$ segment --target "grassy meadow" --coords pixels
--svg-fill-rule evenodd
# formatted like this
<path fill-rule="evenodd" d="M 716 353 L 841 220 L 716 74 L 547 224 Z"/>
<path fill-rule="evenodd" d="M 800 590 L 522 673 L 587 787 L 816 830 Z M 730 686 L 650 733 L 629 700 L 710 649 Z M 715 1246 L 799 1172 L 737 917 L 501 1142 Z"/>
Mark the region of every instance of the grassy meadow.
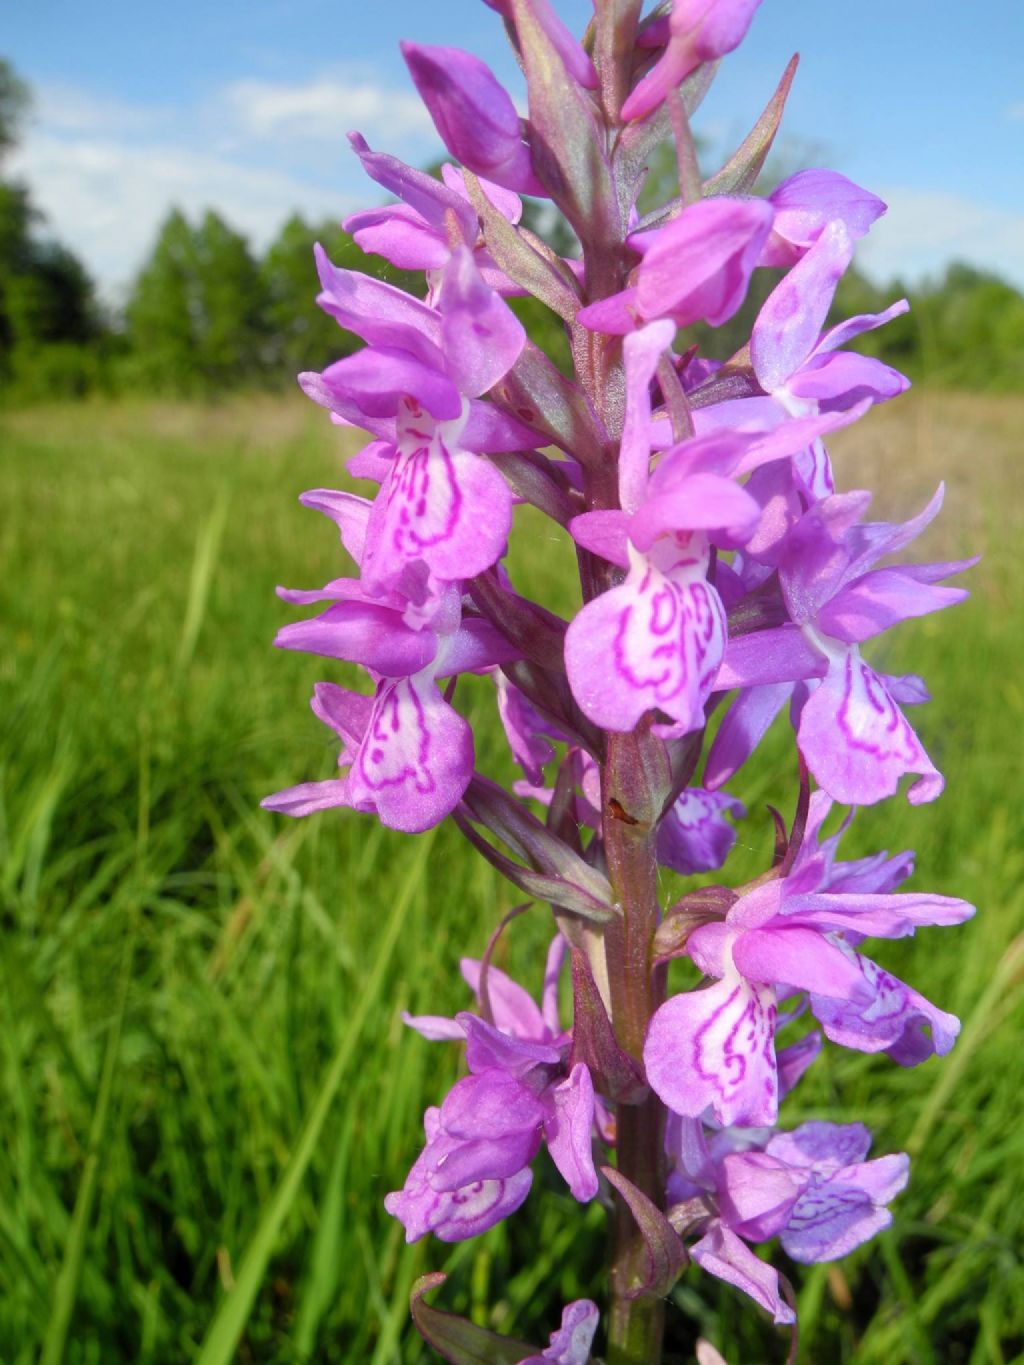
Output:
<path fill-rule="evenodd" d="M 346 570 L 333 526 L 295 502 L 305 487 L 338 485 L 352 440 L 296 398 L 225 405 L 87 404 L 0 415 L 0 891 L 4 933 L 0 972 L 0 1362 L 43 1365 L 414 1364 L 428 1359 L 407 1323 L 408 1285 L 428 1268 L 451 1273 L 441 1301 L 498 1330 L 545 1342 L 565 1300 L 595 1288 L 602 1264 L 603 1211 L 573 1204 L 541 1161 L 526 1211 L 475 1244 L 408 1246 L 381 1206 L 419 1149 L 421 1112 L 457 1075 L 457 1052 L 404 1031 L 399 1011 L 446 1012 L 466 1003 L 455 961 L 481 951 L 496 920 L 519 897 L 445 827 L 412 839 L 345 811 L 294 823 L 258 810 L 263 793 L 331 773 L 337 750 L 306 705 L 317 678 L 354 679 L 347 667 L 270 648 L 275 628 L 296 614 L 275 599 L 273 585 L 316 586 Z M 912 846 L 920 852 L 914 885 L 976 901 L 980 915 L 968 925 L 877 947 L 876 957 L 965 1022 L 953 1055 L 914 1070 L 830 1048 L 787 1105 L 786 1124 L 818 1116 L 864 1120 L 876 1130 L 876 1152 L 909 1149 L 914 1169 L 890 1232 L 837 1266 L 791 1271 L 800 1299 L 804 1365 L 1002 1365 L 1024 1361 L 1024 1039 L 1024 786 L 1020 774 L 1024 697 L 1024 515 L 1015 438 L 1024 424 L 1024 400 L 917 394 L 873 414 L 834 443 L 842 486 L 878 486 L 880 512 L 910 514 L 945 474 L 948 505 L 926 548 L 937 556 L 985 549 L 969 605 L 901 628 L 872 659 L 926 676 L 936 698 L 915 719 L 949 786 L 939 803 L 914 810 L 901 799 L 857 815 L 845 855 Z M 735 1365 L 782 1363 L 789 1342 L 739 1295 L 689 1271 L 669 1305 L 669 1360 L 690 1362 L 699 1330 Z M 792 803 L 793 747 L 781 729 L 734 786 L 750 810 L 725 880 L 760 871 L 772 841 L 765 802 Z M 542 527 L 518 543 L 513 569 L 526 586 L 556 582 L 555 605 L 572 609 L 571 562 L 564 539 Z M 538 907 L 516 921 L 502 942 L 501 963 L 536 985 L 547 914 Z M 479 722 L 481 767 L 508 776 L 487 679 L 460 682 L 459 703 Z"/>

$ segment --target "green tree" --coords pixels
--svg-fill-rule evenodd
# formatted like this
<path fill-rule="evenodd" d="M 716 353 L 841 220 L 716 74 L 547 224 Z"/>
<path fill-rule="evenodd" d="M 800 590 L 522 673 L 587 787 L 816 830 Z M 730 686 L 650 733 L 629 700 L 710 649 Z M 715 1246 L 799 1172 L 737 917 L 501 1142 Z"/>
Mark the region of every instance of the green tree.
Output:
<path fill-rule="evenodd" d="M 127 309 L 128 338 L 136 370 L 142 380 L 158 389 L 184 393 L 199 386 L 198 343 L 200 311 L 198 292 L 197 249 L 193 231 L 182 213 L 174 208 L 162 225 L 151 257 L 136 281 Z"/>
<path fill-rule="evenodd" d="M 179 209 L 173 209 L 164 222 L 149 260 L 138 278 L 127 309 L 128 337 L 133 356 L 132 370 L 144 382 L 156 388 L 185 394 L 231 387 L 257 378 L 263 369 L 266 328 L 262 276 L 244 238 L 228 226 L 217 214 L 209 210 L 198 227 L 192 227 Z"/>

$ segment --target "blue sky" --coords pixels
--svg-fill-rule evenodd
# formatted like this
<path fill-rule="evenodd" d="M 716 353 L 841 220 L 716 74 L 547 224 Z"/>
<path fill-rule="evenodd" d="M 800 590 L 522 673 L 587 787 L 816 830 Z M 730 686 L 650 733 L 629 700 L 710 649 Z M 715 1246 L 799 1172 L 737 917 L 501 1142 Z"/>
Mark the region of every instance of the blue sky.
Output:
<path fill-rule="evenodd" d="M 338 216 L 378 196 L 360 177 L 343 133 L 359 126 L 372 143 L 416 162 L 436 156 L 441 148 L 407 78 L 396 46 L 401 37 L 466 47 L 486 59 L 520 99 L 521 85 L 497 16 L 478 0 L 174 0 L 7 0 L 0 49 L 36 91 L 36 108 L 13 166 L 30 185 L 55 231 L 84 257 L 110 297 L 118 297 L 140 264 L 172 202 L 193 213 L 215 206 L 262 249 L 294 208 L 314 217 Z M 802 62 L 784 124 L 783 149 L 807 163 L 832 165 L 887 199 L 891 210 L 862 245 L 861 264 L 875 276 L 919 278 L 957 257 L 999 271 L 1024 288 L 1024 0 L 856 0 L 765 0 L 742 48 L 726 61 L 696 123 L 714 149 L 725 153 L 755 118 L 794 50 Z M 581 32 L 591 11 L 590 0 L 559 0 L 562 14 Z"/>

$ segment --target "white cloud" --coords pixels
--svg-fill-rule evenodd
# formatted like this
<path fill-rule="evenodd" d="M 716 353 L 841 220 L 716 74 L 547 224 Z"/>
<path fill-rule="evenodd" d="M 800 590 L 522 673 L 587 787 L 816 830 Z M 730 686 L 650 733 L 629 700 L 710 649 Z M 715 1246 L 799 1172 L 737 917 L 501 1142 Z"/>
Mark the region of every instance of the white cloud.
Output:
<path fill-rule="evenodd" d="M 344 134 L 356 126 L 391 151 L 416 162 L 437 148 L 429 118 L 414 94 L 388 88 L 363 73 L 321 75 L 302 85 L 244 81 L 226 86 L 201 103 L 182 109 L 126 104 L 68 86 L 37 87 L 33 116 L 10 169 L 27 184 L 50 229 L 84 260 L 107 298 L 119 299 L 149 253 L 160 223 L 174 205 L 193 216 L 213 207 L 261 251 L 293 210 L 314 218 L 339 218 L 356 206 L 380 198 L 376 187 L 366 188 L 356 158 L 349 153 Z"/>
<path fill-rule="evenodd" d="M 304 84 L 280 84 L 251 80 L 235 82 L 226 88 L 222 95 L 224 107 L 243 130 L 253 134 L 303 139 L 337 139 L 351 128 L 387 130 L 391 137 L 428 132 L 432 125 L 424 106 L 415 94 L 388 89 L 372 82 L 343 76 L 324 76 Z"/>
<path fill-rule="evenodd" d="M 1024 101 L 1010 105 L 1005 111 L 1005 117 L 1012 122 L 1019 122 L 1024 121 Z"/>
<path fill-rule="evenodd" d="M 1024 289 L 1024 214 L 947 192 L 890 187 L 878 190 L 889 205 L 889 212 L 875 224 L 867 238 L 859 246 L 858 261 L 874 277 L 887 281 L 897 275 L 911 283 L 940 273 L 950 261 L 957 260 L 997 273 Z"/>
<path fill-rule="evenodd" d="M 160 224 L 173 205 L 194 217 L 211 207 L 248 236 L 256 250 L 264 249 L 293 209 L 315 217 L 339 217 L 355 205 L 337 192 L 305 182 L 278 170 L 247 167 L 220 156 L 174 146 L 130 145 L 108 139 L 65 139 L 47 134 L 31 135 L 13 162 L 13 169 L 30 183 L 34 200 L 44 212 L 53 231 L 87 263 L 108 298 L 119 298 L 148 256 Z"/>

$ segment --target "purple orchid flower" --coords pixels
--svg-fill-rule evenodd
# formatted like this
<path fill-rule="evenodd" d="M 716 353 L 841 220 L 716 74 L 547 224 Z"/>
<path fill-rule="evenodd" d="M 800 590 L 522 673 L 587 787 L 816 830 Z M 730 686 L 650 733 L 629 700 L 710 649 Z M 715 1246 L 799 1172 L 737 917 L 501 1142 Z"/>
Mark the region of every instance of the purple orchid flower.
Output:
<path fill-rule="evenodd" d="M 673 335 L 673 324 L 663 319 L 625 338 L 626 410 L 619 465 L 620 510 L 587 512 L 573 519 L 569 529 L 578 544 L 627 571 L 624 582 L 586 604 L 566 632 L 565 657 L 568 679 L 581 709 L 596 724 L 614 731 L 630 731 L 648 709 L 664 712 L 672 722 L 658 731 L 674 738 L 703 726 L 704 708 L 724 656 L 726 640 L 725 614 L 721 598 L 707 577 L 712 545 L 735 549 L 755 531 L 762 509 L 736 479 L 759 465 L 799 449 L 831 422 L 831 417 L 789 420 L 768 431 L 719 431 L 680 443 L 664 454 L 653 475 L 648 472 L 656 424 L 651 410 L 650 381 Z"/>
<path fill-rule="evenodd" d="M 904 773 L 921 774 L 907 794 L 913 804 L 936 799 L 944 783 L 898 704 L 927 700 L 927 692 L 916 678 L 890 678 L 876 672 L 861 658 L 860 645 L 898 622 L 955 605 L 968 595 L 963 589 L 938 586 L 942 579 L 972 566 L 972 560 L 875 568 L 879 560 L 904 548 L 931 522 L 942 504 L 942 487 L 921 514 L 901 524 L 861 522 L 869 495 L 853 493 L 824 498 L 801 516 L 775 552 L 782 602 L 791 622 L 731 641 L 715 686 L 746 689 L 726 718 L 710 754 L 704 781 L 713 790 L 729 779 L 753 749 L 785 701 L 794 695 L 794 684 L 803 682 L 796 740 L 813 776 L 835 800 L 850 804 L 871 804 L 893 794 Z"/>
<path fill-rule="evenodd" d="M 622 106 L 621 117 L 626 122 L 646 117 L 700 64 L 717 59 L 734 50 L 744 37 L 761 0 L 674 0 L 670 16 L 647 27 L 640 38 L 644 46 L 665 46 L 665 50 L 655 66 L 643 77 Z"/>
<path fill-rule="evenodd" d="M 802 258 L 831 222 L 842 222 L 850 239 L 861 238 L 888 207 L 883 201 L 837 172 L 823 169 L 807 169 L 796 173 L 780 183 L 768 198 L 775 210 L 771 234 L 765 244 L 759 264 L 772 267 L 789 267 Z"/>
<path fill-rule="evenodd" d="M 673 1112 L 698 1118 L 709 1107 L 722 1124 L 773 1125 L 777 1118 L 778 1076 L 774 1043 L 779 992 L 806 992 L 810 1008 L 831 1040 L 864 1052 L 885 1051 L 901 1065 L 915 1065 L 933 1052 L 943 1055 L 953 1046 L 960 1024 L 855 950 L 864 936 L 896 938 L 912 934 L 918 926 L 959 924 L 974 914 L 974 906 L 953 897 L 863 889 L 891 885 L 892 869 L 887 859 L 859 869 L 858 890 L 828 884 L 834 875 L 827 857 L 809 857 L 788 876 L 764 882 L 738 899 L 723 919 L 694 929 L 687 942 L 687 954 L 716 985 L 670 998 L 653 1016 L 643 1052 L 649 1083 Z"/>
<path fill-rule="evenodd" d="M 517 1365 L 587 1365 L 590 1360 L 590 1351 L 599 1321 L 599 1312 L 596 1304 L 586 1298 L 569 1303 L 563 1310 L 560 1329 L 550 1335 L 550 1345 L 540 1354 L 535 1354 L 521 1360 Z"/>
<path fill-rule="evenodd" d="M 339 805 L 377 813 L 385 825 L 410 832 L 419 832 L 441 821 L 461 799 L 473 771 L 474 751 L 471 728 L 441 696 L 437 679 L 467 672 L 482 672 L 515 658 L 517 653 L 489 622 L 473 617 L 464 619 L 457 589 L 450 585 L 424 621 L 408 624 L 408 601 L 397 591 L 372 598 L 359 579 L 340 578 L 318 591 L 278 590 L 283 599 L 304 604 L 326 600 L 332 603 L 320 616 L 283 627 L 275 642 L 281 647 L 361 663 L 378 682 L 373 700 L 324 682 L 315 688 L 312 705 L 315 714 L 344 740 L 338 766 L 349 766 L 347 777 L 293 787 L 264 799 L 264 807 L 297 817 Z M 343 492 L 316 490 L 303 496 L 302 502 L 328 515 L 339 527 L 343 543 L 358 565 L 363 559 L 373 509 L 365 500 Z"/>
<path fill-rule="evenodd" d="M 629 236 L 628 245 L 643 256 L 629 288 L 580 309 L 576 321 L 593 330 L 622 336 L 647 322 L 670 317 L 681 328 L 703 319 L 717 327 L 733 315 L 743 303 L 752 273 L 773 225 L 773 210 L 765 200 L 716 196 L 688 206 L 665 226 Z"/>
<path fill-rule="evenodd" d="M 533 172 L 529 148 L 523 139 L 522 124 L 510 97 L 484 62 L 473 55 L 458 48 L 419 45 L 405 40 L 401 46 L 410 74 L 450 154 L 469 169 L 512 191 L 542 196 L 548 193 Z"/>
<path fill-rule="evenodd" d="M 874 358 L 838 349 L 856 336 L 879 327 L 909 310 L 907 300 L 899 300 L 881 313 L 851 318 L 821 334 L 838 283 L 852 259 L 853 245 L 850 232 L 842 220 L 832 219 L 764 303 L 752 331 L 750 351 L 754 372 L 761 386 L 785 411 L 793 415 L 849 409 L 866 399 L 879 403 L 907 390 L 910 382 L 897 371 Z"/>
<path fill-rule="evenodd" d="M 402 1190 L 388 1195 L 384 1206 L 403 1223 L 410 1243 L 431 1231 L 443 1240 L 459 1240 L 497 1222 L 524 1200 L 533 1176 L 529 1168 L 543 1141 L 575 1198 L 588 1202 L 598 1191 L 592 1148 L 596 1101 L 589 1069 L 582 1063 L 570 1064 L 571 1037 L 558 1027 L 557 982 L 566 951 L 565 940 L 557 934 L 549 951 L 542 1006 L 538 1007 L 525 990 L 496 968 L 488 969 L 484 994 L 482 963 L 464 959 L 463 973 L 483 1008 L 490 1011 L 494 1023 L 465 1011 L 452 1020 L 436 1016 L 405 1017 L 406 1022 L 430 1040 L 465 1040 L 469 1075 L 457 1082 L 438 1111 L 428 1111 L 427 1145 L 414 1165 Z M 470 1232 L 452 1212 L 453 1202 L 477 1207 L 486 1189 L 486 1203 Z"/>
<path fill-rule="evenodd" d="M 659 863 L 683 875 L 713 870 L 722 866 L 735 844 L 737 831 L 725 820 L 726 811 L 740 817 L 746 813 L 743 804 L 735 798 L 723 792 L 710 792 L 700 788 L 690 788 L 683 792 L 663 818 L 658 830 L 657 855 Z"/>
<path fill-rule="evenodd" d="M 472 250 L 475 262 L 487 284 L 504 296 L 524 293 L 495 263 L 479 232 L 478 220 L 469 202 L 462 170 L 446 162 L 441 168 L 441 182 L 392 158 L 371 152 L 364 140 L 352 133 L 352 144 L 366 167 L 403 201 L 351 214 L 342 224 L 364 251 L 380 255 L 401 269 L 426 271 L 431 296 L 439 284 L 452 253 L 451 227 L 456 227 L 461 243 Z M 481 177 L 480 184 L 484 195 L 509 223 L 518 224 L 522 214 L 522 202 L 518 194 Z"/>
<path fill-rule="evenodd" d="M 690 1249 L 693 1260 L 706 1270 L 741 1289 L 772 1314 L 777 1324 L 794 1323 L 796 1314 L 780 1297 L 777 1272 L 751 1252 L 746 1243 L 760 1243 L 778 1237 L 786 1253 L 805 1264 L 825 1262 L 844 1256 L 893 1222 L 887 1205 L 906 1185 L 910 1161 L 904 1153 L 866 1161 L 872 1135 L 862 1124 L 805 1123 L 793 1131 L 725 1129 L 706 1144 L 700 1122 L 685 1120 L 669 1128 L 676 1194 L 701 1200 L 711 1216 L 696 1221 L 700 1238 Z"/>
<path fill-rule="evenodd" d="M 512 516 L 512 493 L 499 471 L 467 449 L 463 437 L 471 417 L 470 400 L 493 386 L 509 369 L 524 346 L 524 329 L 501 298 L 484 281 L 467 246 L 455 249 L 446 265 L 437 311 L 385 286 L 371 291 L 378 307 L 370 313 L 352 286 L 350 272 L 337 271 L 321 256 L 321 269 L 329 311 L 371 343 L 366 349 L 329 367 L 322 375 L 302 376 L 307 393 L 349 417 L 354 406 L 361 419 L 394 418 L 394 457 L 367 527 L 361 577 L 371 595 L 400 591 L 411 603 L 411 619 L 430 614 L 444 586 L 484 571 L 504 553 Z"/>

